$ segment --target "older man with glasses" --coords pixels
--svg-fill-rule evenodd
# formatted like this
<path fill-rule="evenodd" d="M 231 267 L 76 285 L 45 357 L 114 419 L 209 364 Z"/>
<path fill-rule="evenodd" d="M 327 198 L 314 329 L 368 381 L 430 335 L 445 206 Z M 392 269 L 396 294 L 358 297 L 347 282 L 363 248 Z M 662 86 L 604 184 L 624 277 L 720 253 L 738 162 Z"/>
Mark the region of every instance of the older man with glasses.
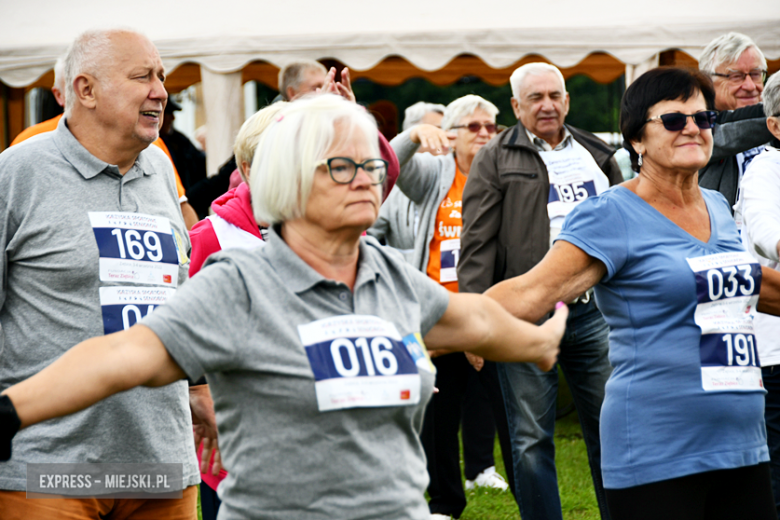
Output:
<path fill-rule="evenodd" d="M 762 52 L 750 38 L 743 34 L 732 32 L 715 39 L 705 48 L 699 59 L 699 68 L 712 77 L 716 93 L 715 108 L 720 111 L 713 133 L 713 152 L 709 164 L 699 172 L 699 184 L 703 187 L 716 190 L 723 194 L 733 209 L 737 227 L 741 230 L 742 218 L 738 204 L 741 179 L 751 161 L 772 137 L 767 129 L 761 101 L 767 73 L 767 62 Z"/>

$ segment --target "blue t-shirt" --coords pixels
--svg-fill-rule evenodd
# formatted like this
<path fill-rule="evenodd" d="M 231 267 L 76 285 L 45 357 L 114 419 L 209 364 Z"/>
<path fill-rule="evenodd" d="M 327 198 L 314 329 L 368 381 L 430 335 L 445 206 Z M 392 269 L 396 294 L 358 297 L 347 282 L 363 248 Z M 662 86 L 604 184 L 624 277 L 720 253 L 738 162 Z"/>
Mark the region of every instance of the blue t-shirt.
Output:
<path fill-rule="evenodd" d="M 614 368 L 606 387 L 606 395 L 601 414 L 602 473 L 605 489 L 620 489 L 707 471 L 752 465 L 769 460 L 763 416 L 764 389 L 749 391 L 704 391 L 703 386 L 701 342 L 702 331 L 693 318 L 698 304 L 696 278 L 686 259 L 744 250 L 725 198 L 718 192 L 701 189 L 710 215 L 711 235 L 707 243 L 696 239 L 626 188 L 617 187 L 583 202 L 568 216 L 558 239 L 569 242 L 605 264 L 608 272 L 595 288 L 597 303 L 610 327 L 610 361 Z"/>

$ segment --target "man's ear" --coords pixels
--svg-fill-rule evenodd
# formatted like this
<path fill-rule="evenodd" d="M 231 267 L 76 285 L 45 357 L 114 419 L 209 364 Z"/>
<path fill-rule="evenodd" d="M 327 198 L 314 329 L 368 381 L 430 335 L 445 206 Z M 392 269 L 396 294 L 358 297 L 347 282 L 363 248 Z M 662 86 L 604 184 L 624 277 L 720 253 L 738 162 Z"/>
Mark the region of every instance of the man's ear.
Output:
<path fill-rule="evenodd" d="M 517 100 L 514 96 L 510 98 L 510 103 L 512 107 L 515 116 L 519 121 L 520 117 L 520 109 L 518 100 Z"/>
<path fill-rule="evenodd" d="M 295 96 L 296 93 L 293 87 L 288 86 L 286 90 L 286 100 L 288 101 L 292 101 Z"/>
<path fill-rule="evenodd" d="M 74 93 L 79 103 L 86 108 L 93 109 L 96 105 L 95 87 L 97 82 L 95 78 L 88 74 L 79 74 L 74 80 Z"/>

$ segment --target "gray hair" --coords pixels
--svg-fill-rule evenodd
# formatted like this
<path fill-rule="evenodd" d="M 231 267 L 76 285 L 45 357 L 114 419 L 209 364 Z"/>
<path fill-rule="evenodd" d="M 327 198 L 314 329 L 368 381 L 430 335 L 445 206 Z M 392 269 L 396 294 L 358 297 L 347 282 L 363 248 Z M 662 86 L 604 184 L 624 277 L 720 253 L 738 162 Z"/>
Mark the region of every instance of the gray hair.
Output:
<path fill-rule="evenodd" d="M 281 97 L 286 101 L 289 101 L 286 91 L 288 87 L 291 87 L 296 90 L 303 80 L 305 71 L 313 69 L 319 70 L 324 73 L 327 73 L 327 69 L 320 63 L 314 60 L 299 60 L 286 65 L 280 70 L 278 78 L 278 86 Z"/>
<path fill-rule="evenodd" d="M 771 76 L 764 87 L 763 94 L 764 112 L 767 117 L 776 116 L 774 117 L 780 116 L 780 74 L 777 73 Z"/>
<path fill-rule="evenodd" d="M 446 110 L 445 106 L 441 104 L 428 103 L 423 101 L 420 101 L 406 108 L 404 115 L 404 120 L 402 126 L 403 131 L 407 130 L 412 127 L 418 125 L 425 115 L 431 112 L 438 113 L 444 115 Z"/>
<path fill-rule="evenodd" d="M 55 64 L 53 69 L 54 73 L 54 87 L 58 88 L 63 95 L 65 95 L 66 82 L 65 79 L 65 56 L 61 56 L 63 57 L 58 58 Z"/>
<path fill-rule="evenodd" d="M 700 56 L 698 61 L 700 70 L 709 73 L 715 72 L 718 67 L 737 61 L 744 52 L 751 48 L 756 49 L 760 58 L 762 68 L 766 70 L 767 66 L 766 59 L 761 51 L 751 38 L 743 34 L 735 32 L 731 32 L 714 39 L 707 45 Z"/>
<path fill-rule="evenodd" d="M 249 181 L 255 218 L 259 222 L 279 223 L 303 216 L 311 189 L 316 170 L 328 151 L 342 143 L 354 139 L 363 139 L 374 157 L 379 157 L 377 125 L 372 116 L 360 106 L 336 95 L 325 94 L 305 97 L 288 104 L 264 131 L 256 148 Z"/>
<path fill-rule="evenodd" d="M 111 39 L 112 35 L 125 33 L 136 34 L 141 34 L 129 28 L 112 28 L 110 29 L 98 29 L 88 30 L 80 34 L 70 45 L 64 58 L 65 99 L 66 103 L 65 110 L 66 117 L 70 115 L 71 110 L 77 101 L 73 85 L 76 77 L 82 74 L 89 74 L 99 79 L 104 71 L 102 65 L 110 56 L 112 43 Z"/>
<path fill-rule="evenodd" d="M 264 130 L 273 122 L 274 118 L 280 111 L 286 107 L 287 102 L 283 101 L 271 104 L 260 110 L 244 122 L 237 135 L 233 149 L 238 170 L 243 180 L 248 182 L 243 166 L 244 162 L 251 163 L 253 159 L 257 145 Z"/>
<path fill-rule="evenodd" d="M 519 101 L 520 90 L 526 77 L 530 75 L 541 75 L 551 73 L 555 74 L 558 78 L 562 86 L 564 95 L 566 92 L 566 86 L 564 77 L 558 68 L 550 64 L 542 62 L 532 62 L 524 65 L 515 70 L 510 77 L 510 81 L 513 97 Z"/>
<path fill-rule="evenodd" d="M 474 113 L 477 109 L 481 109 L 488 113 L 491 117 L 495 118 L 499 111 L 495 105 L 481 97 L 473 94 L 469 94 L 453 101 L 447 105 L 441 128 L 444 130 L 449 130 L 460 122 L 465 117 L 469 116 Z"/>

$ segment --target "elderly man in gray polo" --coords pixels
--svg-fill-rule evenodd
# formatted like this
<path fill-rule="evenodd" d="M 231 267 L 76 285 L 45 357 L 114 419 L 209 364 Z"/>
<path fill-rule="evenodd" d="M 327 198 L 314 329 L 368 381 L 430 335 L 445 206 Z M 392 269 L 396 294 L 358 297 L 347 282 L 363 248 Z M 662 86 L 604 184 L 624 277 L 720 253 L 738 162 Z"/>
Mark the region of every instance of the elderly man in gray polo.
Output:
<path fill-rule="evenodd" d="M 712 76 L 716 93 L 715 108 L 720 111 L 716 125 L 713 129 L 713 151 L 709 164 L 699 172 L 699 183 L 702 187 L 719 191 L 725 197 L 733 210 L 738 229 L 741 229 L 742 220 L 738 203 L 741 180 L 748 165 L 772 137 L 767 128 L 763 108 L 760 104 L 767 72 L 767 63 L 763 54 L 754 41 L 744 34 L 732 32 L 715 39 L 705 48 L 699 59 L 699 69 Z"/>
<path fill-rule="evenodd" d="M 179 205 L 172 168 L 163 151 L 149 145 L 156 140 L 167 97 L 163 66 L 156 48 L 146 37 L 126 29 L 84 32 L 72 44 L 65 59 L 66 111 L 56 130 L 28 140 L 0 154 L 0 270 L 3 274 L 0 297 L 0 388 L 5 388 L 42 370 L 79 341 L 128 328 L 167 299 L 187 277 L 189 241 Z M 19 434 L 13 442 L 14 459 L 0 465 L 0 516 L 4 519 L 70 518 L 79 520 L 161 518 L 195 519 L 199 478 L 192 439 L 192 428 L 186 380 L 159 389 L 139 388 L 116 396 L 79 414 L 42 423 Z M 181 463 L 183 498 L 154 500 L 57 498 L 49 500 L 25 500 L 27 463 L 80 463 L 84 462 L 145 463 Z"/>

